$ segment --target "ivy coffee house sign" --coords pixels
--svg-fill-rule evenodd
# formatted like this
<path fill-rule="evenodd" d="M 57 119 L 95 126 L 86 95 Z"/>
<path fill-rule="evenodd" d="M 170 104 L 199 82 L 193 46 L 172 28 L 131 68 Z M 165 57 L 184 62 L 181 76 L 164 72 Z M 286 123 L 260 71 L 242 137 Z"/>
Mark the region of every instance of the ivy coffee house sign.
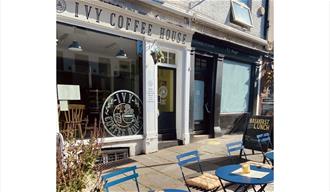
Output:
<path fill-rule="evenodd" d="M 100 25 L 104 27 L 112 28 L 130 33 L 138 34 L 151 37 L 155 39 L 159 39 L 171 42 L 172 43 L 184 45 L 188 42 L 191 42 L 192 34 L 188 34 L 184 32 L 180 31 L 180 27 L 171 27 L 177 29 L 171 29 L 165 26 L 161 26 L 160 22 L 155 23 L 156 19 L 151 19 L 149 16 L 139 15 L 140 18 L 130 16 L 124 13 L 132 12 L 116 7 L 112 7 L 111 9 L 98 7 L 98 5 L 103 4 L 106 6 L 110 6 L 111 5 L 101 2 L 83 0 L 85 1 L 63 0 L 57 0 L 57 16 L 63 16 L 73 18 L 78 20 Z"/>
<path fill-rule="evenodd" d="M 103 105 L 101 113 L 101 117 L 104 127 L 109 134 L 113 136 L 123 136 L 140 134 L 143 127 L 143 108 L 142 103 L 138 96 L 134 93 L 130 91 L 126 90 L 120 90 L 111 94 L 105 101 Z"/>

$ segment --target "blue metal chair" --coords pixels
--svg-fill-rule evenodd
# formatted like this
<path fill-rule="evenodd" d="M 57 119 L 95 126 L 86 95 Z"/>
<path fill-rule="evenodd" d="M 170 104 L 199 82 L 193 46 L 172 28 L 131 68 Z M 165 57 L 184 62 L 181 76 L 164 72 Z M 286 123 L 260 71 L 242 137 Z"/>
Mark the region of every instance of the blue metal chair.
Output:
<path fill-rule="evenodd" d="M 210 191 L 212 192 L 217 191 L 220 186 L 220 182 L 217 176 L 206 173 L 203 173 L 202 167 L 201 167 L 199 154 L 197 150 L 193 150 L 176 156 L 182 175 L 189 192 L 191 192 L 191 191 L 190 187 L 201 191 Z M 202 175 L 192 178 L 186 178 L 182 168 L 187 165 L 193 163 L 197 163 L 199 170 L 198 172 Z M 194 179 L 198 179 L 202 180 L 207 183 L 210 183 L 210 187 L 206 187 L 193 184 L 189 181 L 191 181 Z M 211 189 L 211 186 L 215 186 L 213 187 Z"/>
<path fill-rule="evenodd" d="M 263 162 L 264 164 L 267 161 L 268 164 L 271 164 L 267 158 L 266 159 L 265 153 L 268 152 L 269 147 L 272 148 L 273 148 L 271 141 L 271 139 L 269 133 L 262 133 L 264 134 L 260 134 L 256 136 L 257 138 L 260 149 L 264 157 Z"/>
<path fill-rule="evenodd" d="M 111 172 L 101 176 L 104 183 L 103 187 L 105 192 L 110 192 L 108 188 L 116 185 L 129 180 L 134 180 L 136 183 L 137 191 L 140 192 L 140 191 L 137 179 L 138 175 L 135 170 L 136 170 L 136 166 L 132 166 L 132 167 L 123 168 L 123 169 Z M 117 176 L 119 175 L 123 175 L 125 176 L 118 179 L 115 179 L 111 181 L 108 181 L 112 178 Z M 131 175 L 127 175 L 128 172 L 132 172 L 132 174 Z"/>
<path fill-rule="evenodd" d="M 233 152 L 238 152 L 239 150 L 239 158 L 241 158 L 243 153 L 246 161 L 247 159 L 247 158 L 246 154 L 244 150 L 244 145 L 243 147 L 242 141 L 235 141 L 237 142 L 233 142 L 226 144 L 227 150 L 227 156 L 229 157 L 233 157 Z"/>

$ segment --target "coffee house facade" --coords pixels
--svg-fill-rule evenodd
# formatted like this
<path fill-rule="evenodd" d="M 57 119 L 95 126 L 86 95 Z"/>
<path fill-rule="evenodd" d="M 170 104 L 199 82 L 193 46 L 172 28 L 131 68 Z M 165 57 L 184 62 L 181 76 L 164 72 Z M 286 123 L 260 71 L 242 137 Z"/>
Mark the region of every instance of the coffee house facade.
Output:
<path fill-rule="evenodd" d="M 141 14 L 137 6 L 127 7 L 120 7 L 108 2 L 87 0 L 82 1 L 68 0 L 58 0 L 57 5 L 57 83 L 58 103 L 60 107 L 60 112 L 68 110 L 70 105 L 77 104 L 84 106 L 84 118 L 88 118 L 88 122 L 91 126 L 94 120 L 98 121 L 106 131 L 106 135 L 103 139 L 103 149 L 114 149 L 127 148 L 130 156 L 144 153 L 150 153 L 158 150 L 158 141 L 164 139 L 173 139 L 178 140 L 183 144 L 189 143 L 189 86 L 192 32 L 189 25 L 181 25 L 170 23 L 147 14 Z M 160 60 L 155 59 L 159 54 L 161 49 Z"/>
<path fill-rule="evenodd" d="M 103 142 L 104 152 L 127 150 L 127 156 L 158 151 L 160 140 L 175 140 L 179 144 L 188 144 L 195 139 L 194 135 L 204 134 L 209 137 L 216 137 L 238 129 L 245 129 L 242 125 L 247 114 L 257 114 L 260 88 L 260 65 L 267 52 L 265 48 L 267 42 L 263 37 L 264 24 L 266 16 L 257 16 L 257 12 L 263 8 L 265 0 L 259 0 L 249 4 L 254 27 L 247 28 L 223 19 L 227 15 L 233 14 L 234 4 L 242 5 L 236 0 L 218 2 L 212 5 L 212 1 L 203 1 L 206 14 L 214 14 L 206 11 L 215 7 L 223 10 L 220 15 L 214 15 L 215 20 L 211 20 L 198 13 L 184 11 L 186 3 L 179 1 L 171 5 L 172 1 L 157 1 L 127 0 L 123 1 L 111 0 L 96 1 L 88 0 L 57 0 L 57 86 L 60 111 L 65 111 L 73 104 L 84 105 L 84 115 L 88 120 L 90 127 L 95 119 L 106 132 Z"/>

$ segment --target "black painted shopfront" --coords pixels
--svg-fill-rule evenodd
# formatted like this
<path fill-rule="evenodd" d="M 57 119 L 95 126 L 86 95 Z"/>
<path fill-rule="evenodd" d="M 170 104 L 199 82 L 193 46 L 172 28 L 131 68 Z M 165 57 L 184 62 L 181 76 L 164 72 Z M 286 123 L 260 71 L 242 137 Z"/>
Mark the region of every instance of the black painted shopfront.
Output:
<path fill-rule="evenodd" d="M 217 133 L 223 134 L 234 131 L 240 130 L 244 130 L 245 117 L 249 114 L 254 114 L 258 88 L 257 81 L 259 70 L 259 59 L 265 52 L 245 47 L 226 41 L 213 38 L 196 32 L 193 36 L 191 58 L 190 106 L 189 125 L 191 134 L 207 134 L 211 137 L 215 137 Z"/>

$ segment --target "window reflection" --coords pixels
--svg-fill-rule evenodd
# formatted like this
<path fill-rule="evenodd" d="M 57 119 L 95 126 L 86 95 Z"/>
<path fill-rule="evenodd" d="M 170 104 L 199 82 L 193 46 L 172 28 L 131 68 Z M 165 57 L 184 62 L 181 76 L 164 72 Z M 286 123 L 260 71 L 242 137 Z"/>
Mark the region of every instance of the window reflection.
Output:
<path fill-rule="evenodd" d="M 58 23 L 57 28 L 57 84 L 80 85 L 80 90 L 81 100 L 77 101 L 69 101 L 72 103 L 84 104 L 86 107 L 86 115 L 88 115 L 89 122 L 93 123 L 95 118 L 99 120 L 101 109 L 106 98 L 112 93 L 118 90 L 128 90 L 138 95 L 142 101 L 142 42 L 120 37 L 93 31 Z M 66 48 L 74 41 L 78 41 L 84 51 L 78 52 L 71 51 Z M 123 49 L 127 55 L 127 59 L 121 59 L 115 57 L 120 49 Z"/>
<path fill-rule="evenodd" d="M 252 27 L 252 22 L 250 12 L 250 10 L 248 6 L 242 3 L 236 2 L 237 1 L 232 1 L 232 10 L 233 22 L 238 24 L 247 26 Z"/>

